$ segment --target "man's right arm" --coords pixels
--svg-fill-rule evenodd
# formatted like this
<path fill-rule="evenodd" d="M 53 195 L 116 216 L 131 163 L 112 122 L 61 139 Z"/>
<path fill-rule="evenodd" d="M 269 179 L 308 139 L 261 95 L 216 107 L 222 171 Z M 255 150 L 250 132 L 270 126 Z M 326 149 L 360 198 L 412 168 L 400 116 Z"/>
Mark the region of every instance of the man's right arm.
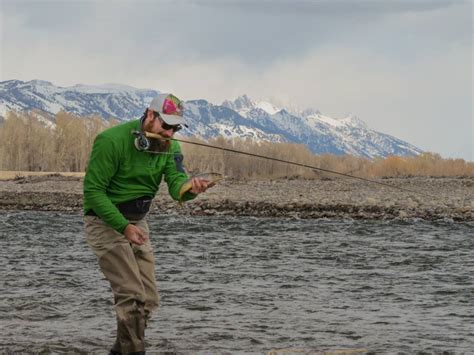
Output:
<path fill-rule="evenodd" d="M 106 193 L 108 187 L 111 180 L 118 170 L 120 162 L 120 151 L 113 140 L 105 135 L 99 134 L 95 139 L 84 180 L 84 199 L 87 203 L 87 206 L 93 210 L 102 220 L 120 233 L 123 233 L 128 224 L 128 220 L 122 215 L 114 204 L 110 200 Z"/>

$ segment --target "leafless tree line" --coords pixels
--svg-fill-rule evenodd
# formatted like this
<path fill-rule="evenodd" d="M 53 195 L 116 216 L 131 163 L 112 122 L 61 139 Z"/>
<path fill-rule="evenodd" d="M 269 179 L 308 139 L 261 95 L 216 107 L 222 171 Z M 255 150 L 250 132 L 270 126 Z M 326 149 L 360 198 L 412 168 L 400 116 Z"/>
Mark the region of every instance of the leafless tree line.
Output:
<path fill-rule="evenodd" d="M 88 157 L 95 137 L 101 131 L 119 122 L 115 120 L 104 121 L 101 117 L 78 117 L 62 111 L 51 118 L 40 112 L 9 112 L 0 127 L 0 170 L 21 171 L 82 172 L 86 170 Z M 459 159 L 444 159 L 433 153 L 424 153 L 415 157 L 407 157 L 391 156 L 385 159 L 379 158 L 371 160 L 352 156 L 314 155 L 304 145 L 287 143 L 256 142 L 249 139 L 235 139 L 229 140 L 219 137 L 206 142 L 212 145 L 295 162 L 323 169 L 369 178 L 412 176 L 474 176 L 474 163 Z M 254 157 L 182 143 L 186 166 L 191 173 L 214 171 L 238 179 L 261 178 L 326 178 L 332 175 L 317 169 L 311 169 Z M 197 138 L 186 139 L 200 142 Z"/>

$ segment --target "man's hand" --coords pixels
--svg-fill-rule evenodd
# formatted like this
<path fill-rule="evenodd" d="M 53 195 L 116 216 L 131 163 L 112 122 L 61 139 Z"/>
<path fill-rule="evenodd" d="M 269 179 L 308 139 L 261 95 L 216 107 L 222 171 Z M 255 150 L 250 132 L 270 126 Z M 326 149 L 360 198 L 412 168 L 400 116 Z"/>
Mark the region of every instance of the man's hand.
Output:
<path fill-rule="evenodd" d="M 208 187 L 209 183 L 209 181 L 198 177 L 195 177 L 191 179 L 192 187 L 190 191 L 191 193 L 198 194 L 206 191 Z"/>
<path fill-rule="evenodd" d="M 143 245 L 148 239 L 148 235 L 140 228 L 132 224 L 128 224 L 124 231 L 125 236 L 131 243 L 139 245 Z"/>

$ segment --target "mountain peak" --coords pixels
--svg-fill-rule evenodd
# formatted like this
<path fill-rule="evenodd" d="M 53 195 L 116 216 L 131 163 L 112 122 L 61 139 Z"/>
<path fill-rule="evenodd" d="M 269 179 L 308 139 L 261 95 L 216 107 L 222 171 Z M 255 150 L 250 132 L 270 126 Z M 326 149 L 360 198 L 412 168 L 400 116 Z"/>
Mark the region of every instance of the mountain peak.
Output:
<path fill-rule="evenodd" d="M 225 100 L 221 105 L 232 109 L 236 111 L 244 110 L 248 110 L 252 109 L 255 105 L 255 102 L 250 99 L 246 94 L 243 94 L 232 101 L 228 100 Z"/>
<path fill-rule="evenodd" d="M 17 111 L 30 110 L 35 108 L 54 115 L 60 111 L 70 112 L 77 115 L 94 115 L 98 114 L 105 118 L 114 117 L 122 119 L 129 119 L 140 116 L 143 110 L 158 92 L 146 89 L 137 89 L 130 86 L 114 84 L 96 85 L 85 85 L 81 84 L 68 87 L 57 86 L 48 81 L 40 80 L 25 81 L 12 81 L 0 82 L 0 115 L 4 116 L 7 111 L 12 110 Z"/>
<path fill-rule="evenodd" d="M 261 109 L 271 115 L 273 115 L 276 113 L 281 111 L 282 109 L 269 102 L 263 101 L 261 101 L 256 104 L 256 107 Z"/>
<path fill-rule="evenodd" d="M 306 118 L 307 117 L 312 116 L 319 115 L 322 113 L 318 110 L 313 108 L 306 108 L 308 109 L 304 109 L 298 113 L 300 114 L 300 115 Z"/>
<path fill-rule="evenodd" d="M 272 115 L 282 110 L 270 102 L 264 101 L 255 101 L 250 98 L 245 94 L 243 94 L 232 101 L 226 100 L 223 102 L 222 106 L 224 106 L 234 110 L 235 111 L 239 112 L 242 116 L 247 117 L 248 113 L 253 110 L 258 109 L 262 110 L 268 114 Z"/>
<path fill-rule="evenodd" d="M 53 86 L 53 84 L 51 82 L 43 80 L 35 79 L 25 83 L 28 84 L 35 85 L 48 86 Z"/>
<path fill-rule="evenodd" d="M 360 118 L 353 114 L 349 114 L 346 118 L 341 119 L 340 122 L 357 128 L 368 129 L 368 125 L 362 120 Z"/>
<path fill-rule="evenodd" d="M 140 89 L 127 85 L 112 83 L 107 83 L 105 84 L 95 85 L 77 84 L 67 89 L 72 91 L 76 91 L 86 93 L 124 93 L 128 92 L 130 93 L 144 91 L 154 91 L 150 89 Z"/>

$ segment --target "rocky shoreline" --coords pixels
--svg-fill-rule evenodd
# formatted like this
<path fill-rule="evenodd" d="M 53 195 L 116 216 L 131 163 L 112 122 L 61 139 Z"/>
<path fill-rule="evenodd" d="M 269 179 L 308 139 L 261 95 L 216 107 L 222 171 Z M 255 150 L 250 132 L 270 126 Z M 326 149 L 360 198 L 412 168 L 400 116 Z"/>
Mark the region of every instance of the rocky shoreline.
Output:
<path fill-rule="evenodd" d="M 474 220 L 474 177 L 444 178 L 414 177 L 386 179 L 378 181 L 417 192 L 408 192 L 359 180 L 340 178 L 317 180 L 294 179 L 238 181 L 227 179 L 192 201 L 180 205 L 170 198 L 165 184 L 155 199 L 151 210 L 151 214 L 214 215 L 251 216 L 262 217 L 284 217 L 310 219 L 319 218 L 344 218 L 386 220 L 399 219 L 448 220 L 469 222 Z M 30 210 L 79 212 L 82 208 L 82 177 L 53 174 L 51 175 L 16 177 L 8 180 L 0 180 L 0 210 Z"/>

